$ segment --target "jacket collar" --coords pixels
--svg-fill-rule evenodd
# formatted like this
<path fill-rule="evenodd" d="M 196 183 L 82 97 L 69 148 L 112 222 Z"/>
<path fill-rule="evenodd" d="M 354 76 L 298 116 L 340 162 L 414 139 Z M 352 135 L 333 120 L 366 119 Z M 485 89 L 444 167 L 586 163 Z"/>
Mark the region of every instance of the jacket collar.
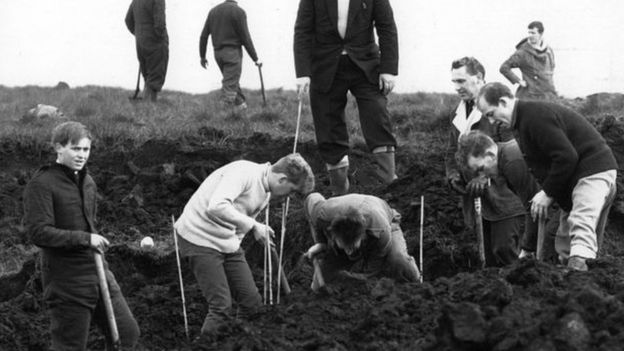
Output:
<path fill-rule="evenodd" d="M 466 103 L 462 100 L 457 107 L 455 116 L 452 122 L 454 126 L 459 132 L 459 136 L 460 136 L 470 131 L 473 125 L 479 122 L 481 118 L 481 112 L 475 107 L 470 114 L 471 115 L 466 116 Z"/>
<path fill-rule="evenodd" d="M 357 14 L 361 9 L 366 9 L 367 5 L 365 0 L 350 0 L 348 12 L 347 25 L 345 36 L 346 39 L 348 36 L 350 26 L 353 20 Z M 330 18 L 332 24 L 335 29 L 337 34 L 339 35 L 337 26 L 338 20 L 338 0 L 325 0 L 327 11 Z"/>

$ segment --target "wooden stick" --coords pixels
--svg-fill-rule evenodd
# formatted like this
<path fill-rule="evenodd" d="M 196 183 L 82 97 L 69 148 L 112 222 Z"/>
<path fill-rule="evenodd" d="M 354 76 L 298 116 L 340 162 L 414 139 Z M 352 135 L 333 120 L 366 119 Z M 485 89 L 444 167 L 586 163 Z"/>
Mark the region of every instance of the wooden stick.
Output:
<path fill-rule="evenodd" d="M 424 196 L 421 196 L 420 217 L 420 236 L 419 253 L 420 275 L 420 281 L 422 284 L 424 277 L 423 253 L 423 238 L 424 216 Z"/>
<path fill-rule="evenodd" d="M 173 214 L 171 215 L 173 238 L 174 236 L 174 243 L 176 255 L 176 259 L 178 271 L 179 281 L 181 292 L 181 296 L 183 311 L 184 323 L 185 333 L 187 340 L 190 340 L 188 326 L 188 318 L 186 309 L 185 298 L 185 293 L 182 274 L 178 245 L 177 236 L 174 225 L 175 221 Z"/>
<path fill-rule="evenodd" d="M 286 231 L 286 218 L 289 206 L 290 198 L 291 197 L 287 197 L 282 208 L 281 230 L 280 241 L 280 254 L 278 260 L 278 271 L 277 294 L 277 304 L 281 303 L 280 302 L 280 297 L 282 281 L 283 275 L 282 258 L 283 254 L 285 237 Z M 273 248 L 272 253 L 275 251 Z"/>
<path fill-rule="evenodd" d="M 543 248 L 545 239 L 546 219 L 545 217 L 540 216 L 538 219 L 538 228 L 537 241 L 536 258 L 539 262 L 544 260 L 544 255 Z"/>
<path fill-rule="evenodd" d="M 269 206 L 268 203 L 265 212 L 265 220 L 266 224 L 265 237 L 265 246 L 267 251 L 268 273 L 268 290 L 269 304 L 272 305 L 273 303 L 272 277 L 272 261 L 270 253 L 270 237 L 268 228 L 269 226 Z"/>
<path fill-rule="evenodd" d="M 101 291 L 106 313 L 112 341 L 114 350 L 120 350 L 120 340 L 117 326 L 112 305 L 110 294 L 107 281 L 103 264 L 103 260 L 102 255 L 99 251 L 94 251 L 94 257 L 98 278 L 99 284 Z"/>
<path fill-rule="evenodd" d="M 486 267 L 485 266 L 485 257 L 484 236 L 483 229 L 482 214 L 481 199 L 482 198 L 478 197 L 474 199 L 475 214 L 475 219 L 476 231 L 478 243 L 479 256 L 482 268 Z"/>

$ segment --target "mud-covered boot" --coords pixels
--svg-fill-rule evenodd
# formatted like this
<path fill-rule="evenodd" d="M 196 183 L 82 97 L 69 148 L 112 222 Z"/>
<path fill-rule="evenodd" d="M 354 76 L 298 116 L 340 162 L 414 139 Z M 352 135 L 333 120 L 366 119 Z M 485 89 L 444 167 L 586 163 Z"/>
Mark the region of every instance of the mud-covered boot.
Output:
<path fill-rule="evenodd" d="M 338 196 L 346 194 L 349 189 L 348 169 L 349 169 L 348 165 L 340 168 L 329 169 L 330 187 L 332 196 Z"/>
<path fill-rule="evenodd" d="M 373 151 L 373 156 L 377 164 L 378 168 L 376 169 L 376 173 L 385 184 L 389 184 L 398 178 L 396 174 L 395 165 L 395 155 L 394 148 L 387 147 L 383 147 L 383 151 L 378 150 L 379 148 Z M 385 151 L 390 150 L 392 151 Z"/>

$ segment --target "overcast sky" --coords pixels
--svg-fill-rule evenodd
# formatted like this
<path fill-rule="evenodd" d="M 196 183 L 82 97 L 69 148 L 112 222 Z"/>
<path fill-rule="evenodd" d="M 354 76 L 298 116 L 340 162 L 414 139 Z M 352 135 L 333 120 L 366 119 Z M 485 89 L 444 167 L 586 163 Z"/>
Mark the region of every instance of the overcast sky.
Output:
<path fill-rule="evenodd" d="M 543 20 L 546 29 L 545 37 L 553 48 L 556 56 L 555 83 L 560 93 L 568 97 L 584 96 L 596 92 L 619 92 L 624 86 L 624 22 L 621 17 L 624 12 L 624 2 L 620 0 L 426 0 L 391 0 L 399 33 L 400 67 L 397 92 L 451 92 L 450 63 L 453 59 L 468 55 L 475 56 L 485 65 L 487 81 L 504 81 L 497 68 L 513 52 L 515 44 L 526 35 L 526 25 L 533 20 Z M 124 19 L 130 0 L 0 0 L 0 85 L 11 86 L 36 85 L 53 86 L 59 81 L 66 81 L 71 86 L 98 85 L 134 88 L 138 67 L 133 38 L 125 27 Z M 209 70 L 202 70 L 199 64 L 198 38 L 209 9 L 222 1 L 214 0 L 167 0 L 167 22 L 170 41 L 170 59 L 165 89 L 201 93 L 220 88 L 221 77 L 209 50 Z M 263 72 L 266 88 L 294 89 L 294 69 L 292 49 L 293 28 L 299 0 L 242 0 L 238 3 L 246 10 L 251 34 L 260 58 L 264 63 Z M 257 69 L 245 53 L 242 86 L 257 90 L 260 86 Z"/>

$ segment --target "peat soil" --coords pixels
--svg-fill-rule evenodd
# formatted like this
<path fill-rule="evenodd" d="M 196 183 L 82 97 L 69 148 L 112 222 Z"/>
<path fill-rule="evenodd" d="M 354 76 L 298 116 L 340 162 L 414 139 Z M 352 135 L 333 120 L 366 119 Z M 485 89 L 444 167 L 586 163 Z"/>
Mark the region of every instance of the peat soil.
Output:
<path fill-rule="evenodd" d="M 247 322 L 233 318 L 212 336 L 197 338 L 207 307 L 193 276 L 184 260 L 182 266 L 189 334 L 187 339 L 171 226 L 171 215 L 177 217 L 200 182 L 214 169 L 240 158 L 259 162 L 274 161 L 292 150 L 293 138 L 273 139 L 259 134 L 245 140 L 224 139 L 218 130 L 202 129 L 202 140 L 150 141 L 139 147 L 98 140 L 90 161 L 90 169 L 99 187 L 99 229 L 113 243 L 105 255 L 142 330 L 141 347 L 147 350 L 571 350 L 621 350 L 624 340 L 624 201 L 621 174 L 617 202 L 612 208 L 602 258 L 589 262 L 590 272 L 570 272 L 554 263 L 525 259 L 505 268 L 480 268 L 474 234 L 464 229 L 457 197 L 445 187 L 443 153 L 412 154 L 404 151 L 397 154 L 399 180 L 385 187 L 375 177 L 370 156 L 357 148 L 351 152 L 351 191 L 380 195 L 402 214 L 402 225 L 410 252 L 419 261 L 420 196 L 424 195 L 424 284 L 399 284 L 387 279 L 339 282 L 323 295 L 310 292 L 312 266 L 300 256 L 312 243 L 299 198 L 292 198 L 285 231 L 283 265 L 293 293 L 273 297 L 274 305 L 267 305 Z M 20 270 L 0 278 L 0 350 L 45 350 L 49 341 L 49 322 L 42 300 L 38 254 L 33 249 Z M 4 249 L 17 248 L 30 253 L 21 220 L 21 196 L 24 186 L 38 165 L 53 159 L 51 154 L 34 155 L 17 144 L 2 144 L 2 168 L 0 172 L 1 229 L 0 242 Z M 596 122 L 616 153 L 620 164 L 624 166 L 624 123 L 610 116 Z M 313 143 L 303 143 L 297 149 L 310 163 L 316 173 L 318 190 L 328 196 L 326 173 Z M 262 248 L 247 238 L 243 243 L 260 292 L 264 293 Z M 271 204 L 270 222 L 280 240 L 281 232 L 282 203 Z M 103 335 L 98 331 L 91 332 L 88 347 L 93 350 L 103 349 Z M 141 249 L 137 243 L 147 234 L 157 242 L 153 249 Z M 441 145 L 432 145 L 430 150 L 442 150 Z"/>

